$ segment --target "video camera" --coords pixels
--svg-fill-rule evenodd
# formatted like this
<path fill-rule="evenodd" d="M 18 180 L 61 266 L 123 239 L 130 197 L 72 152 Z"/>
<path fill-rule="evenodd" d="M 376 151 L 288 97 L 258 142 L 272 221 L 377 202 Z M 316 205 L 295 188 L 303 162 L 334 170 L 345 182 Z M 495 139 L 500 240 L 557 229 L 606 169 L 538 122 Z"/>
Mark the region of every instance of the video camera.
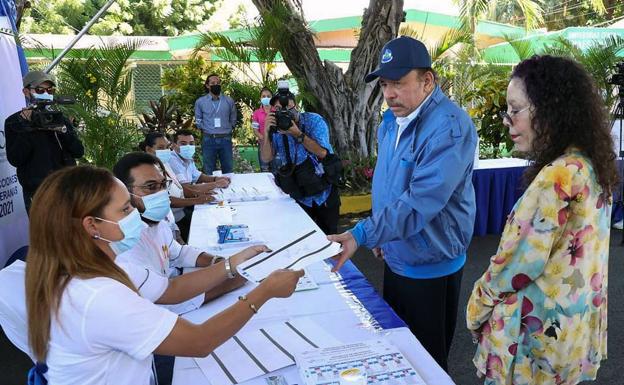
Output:
<path fill-rule="evenodd" d="M 288 104 L 290 96 L 292 95 L 289 89 L 289 84 L 287 80 L 279 80 L 277 85 L 278 89 L 277 93 L 277 97 L 281 107 L 280 109 L 274 112 L 276 121 L 276 125 L 270 127 L 271 130 L 274 131 L 278 129 L 282 131 L 287 131 L 292 125 L 292 116 L 288 108 Z"/>
<path fill-rule="evenodd" d="M 75 103 L 75 98 L 67 96 L 57 96 L 53 101 L 43 100 L 37 100 L 27 108 L 32 110 L 30 127 L 34 130 L 54 131 L 64 133 L 67 131 L 62 111 L 51 110 L 51 106 L 56 105 L 67 105 Z"/>
<path fill-rule="evenodd" d="M 624 61 L 615 64 L 616 72 L 608 81 L 609 84 L 619 86 L 620 88 L 620 94 L 624 93 Z"/>

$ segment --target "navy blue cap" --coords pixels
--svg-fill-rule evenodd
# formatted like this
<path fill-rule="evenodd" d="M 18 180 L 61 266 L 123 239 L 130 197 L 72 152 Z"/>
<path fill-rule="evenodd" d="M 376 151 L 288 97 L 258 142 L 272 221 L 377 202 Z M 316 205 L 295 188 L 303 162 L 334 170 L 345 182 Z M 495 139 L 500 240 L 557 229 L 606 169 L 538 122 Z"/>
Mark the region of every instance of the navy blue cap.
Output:
<path fill-rule="evenodd" d="M 380 63 L 378 69 L 368 74 L 364 79 L 367 83 L 379 77 L 386 78 L 392 80 L 398 80 L 407 74 L 410 70 L 418 68 L 431 68 L 431 58 L 427 49 L 423 43 L 413 38 L 406 36 L 401 36 L 388 42 L 383 48 L 380 55 Z"/>

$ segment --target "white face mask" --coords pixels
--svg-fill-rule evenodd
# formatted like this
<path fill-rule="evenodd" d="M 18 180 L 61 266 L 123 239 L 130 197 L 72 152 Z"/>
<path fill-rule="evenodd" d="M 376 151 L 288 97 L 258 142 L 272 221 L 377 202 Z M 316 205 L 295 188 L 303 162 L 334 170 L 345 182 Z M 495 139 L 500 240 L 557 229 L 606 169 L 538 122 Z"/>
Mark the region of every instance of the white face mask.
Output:
<path fill-rule="evenodd" d="M 32 94 L 33 98 L 37 100 L 53 101 L 54 97 L 55 96 L 46 92 L 40 94 L 33 91 Z"/>
<path fill-rule="evenodd" d="M 118 225 L 124 236 L 125 237 L 118 241 L 114 241 L 98 236 L 97 238 L 109 243 L 109 244 L 116 256 L 134 247 L 140 239 L 142 230 L 148 226 L 142 221 L 138 210 L 134 209 L 131 213 L 117 222 L 97 217 L 96 218 L 102 221 Z"/>

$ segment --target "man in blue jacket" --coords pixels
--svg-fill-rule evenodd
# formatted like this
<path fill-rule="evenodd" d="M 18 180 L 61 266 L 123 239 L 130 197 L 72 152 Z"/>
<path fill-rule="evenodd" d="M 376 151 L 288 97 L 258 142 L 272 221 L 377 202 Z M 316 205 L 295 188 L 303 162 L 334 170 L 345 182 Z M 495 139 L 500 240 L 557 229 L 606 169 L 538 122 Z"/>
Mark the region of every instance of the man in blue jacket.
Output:
<path fill-rule="evenodd" d="M 378 77 L 388 108 L 378 129 L 378 157 L 373 178 L 372 196 L 373 210 L 372 216 L 362 220 L 348 232 L 328 237 L 342 244 L 343 250 L 337 257 L 336 271 L 361 246 L 372 248 L 375 255 L 385 260 L 384 283 L 384 298 L 407 324 L 424 347 L 445 370 L 455 327 L 462 272 L 473 230 L 475 211 L 475 197 L 471 179 L 477 139 L 475 127 L 466 112 L 449 100 L 436 83 L 436 76 L 431 67 L 431 58 L 426 48 L 420 41 L 404 36 L 391 41 L 382 48 L 379 68 L 366 76 L 365 81 L 370 82 Z"/>

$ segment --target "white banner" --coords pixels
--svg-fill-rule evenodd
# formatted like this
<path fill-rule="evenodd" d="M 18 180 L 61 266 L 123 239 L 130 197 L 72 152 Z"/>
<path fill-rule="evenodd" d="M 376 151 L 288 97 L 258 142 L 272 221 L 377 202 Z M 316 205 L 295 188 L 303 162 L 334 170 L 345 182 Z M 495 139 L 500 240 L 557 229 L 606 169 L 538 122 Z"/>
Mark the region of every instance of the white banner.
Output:
<path fill-rule="evenodd" d="M 612 128 L 612 134 L 614 145 L 614 150 L 618 158 L 624 157 L 624 155 L 620 152 L 624 150 L 624 135 L 621 136 L 622 131 L 624 131 L 624 119 L 615 119 Z"/>
<path fill-rule="evenodd" d="M 0 149 L 0 268 L 4 267 L 7 261 L 17 254 L 23 252 L 23 248 L 28 244 L 28 218 L 25 211 L 21 186 L 18 182 L 15 168 L 8 163 L 6 156 L 6 138 L 4 130 L 4 123 L 6 118 L 25 106 L 25 101 L 22 92 L 22 76 L 14 37 L 7 34 L 0 33 Z M 0 29 L 11 30 L 7 17 L 0 17 Z"/>

